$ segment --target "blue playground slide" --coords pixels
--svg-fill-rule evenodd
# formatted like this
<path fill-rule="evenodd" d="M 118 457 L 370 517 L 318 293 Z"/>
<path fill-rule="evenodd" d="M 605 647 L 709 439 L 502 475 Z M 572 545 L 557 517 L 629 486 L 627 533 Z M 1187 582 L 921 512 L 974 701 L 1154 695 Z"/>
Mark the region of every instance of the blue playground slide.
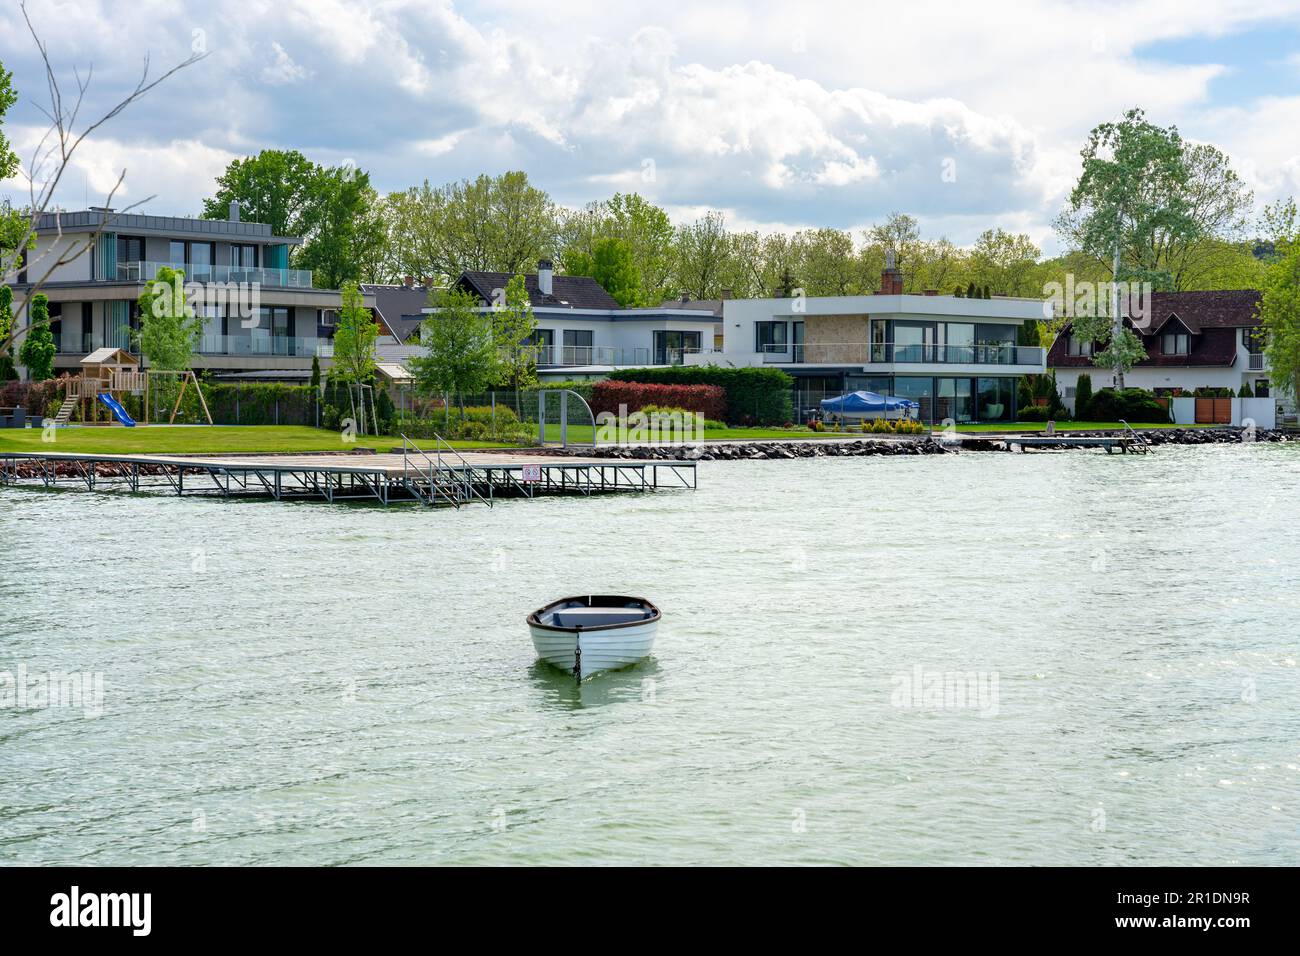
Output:
<path fill-rule="evenodd" d="M 117 400 L 113 398 L 111 394 L 107 393 L 99 393 L 99 400 L 103 403 L 111 410 L 114 417 L 126 427 L 135 427 L 136 423 L 129 415 Z"/>

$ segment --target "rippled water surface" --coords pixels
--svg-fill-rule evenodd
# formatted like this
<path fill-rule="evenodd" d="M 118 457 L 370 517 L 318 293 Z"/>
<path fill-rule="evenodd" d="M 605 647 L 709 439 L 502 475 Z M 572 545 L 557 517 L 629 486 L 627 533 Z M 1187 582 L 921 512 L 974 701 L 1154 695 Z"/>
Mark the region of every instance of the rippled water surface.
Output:
<path fill-rule="evenodd" d="M 893 863 L 1294 864 L 1300 861 L 1300 543 L 1295 514 L 1300 447 L 1165 448 L 1148 457 L 1077 453 L 702 463 L 699 492 L 524 502 L 451 512 L 0 489 L 0 671 L 102 673 L 103 715 L 70 708 L 0 709 L 0 863 Z M 646 594 L 665 610 L 654 659 L 582 684 L 537 664 L 522 618 L 549 598 L 591 590 Z M 925 694 L 942 672 L 973 674 L 982 698 Z"/>

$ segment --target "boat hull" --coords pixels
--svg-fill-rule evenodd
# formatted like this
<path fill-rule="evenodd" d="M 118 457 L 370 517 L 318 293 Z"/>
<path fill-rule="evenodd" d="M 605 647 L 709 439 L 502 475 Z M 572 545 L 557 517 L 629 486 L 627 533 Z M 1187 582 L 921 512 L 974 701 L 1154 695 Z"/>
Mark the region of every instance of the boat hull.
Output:
<path fill-rule="evenodd" d="M 573 674 L 580 680 L 599 672 L 627 667 L 647 657 L 652 651 L 658 623 L 656 619 L 641 624 L 604 629 L 595 628 L 578 631 L 551 629 L 530 625 L 530 631 L 535 648 L 540 658 L 556 667 Z"/>

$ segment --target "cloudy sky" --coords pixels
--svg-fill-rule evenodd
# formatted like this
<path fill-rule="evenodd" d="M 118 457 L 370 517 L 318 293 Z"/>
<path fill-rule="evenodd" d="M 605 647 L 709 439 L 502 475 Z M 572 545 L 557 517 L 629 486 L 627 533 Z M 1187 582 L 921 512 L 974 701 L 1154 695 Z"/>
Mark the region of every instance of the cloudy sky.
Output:
<path fill-rule="evenodd" d="M 917 216 L 926 235 L 967 243 L 991 224 L 1029 233 L 1052 251 L 1050 221 L 1077 173 L 1078 151 L 1089 128 L 1139 104 L 1153 120 L 1225 149 L 1262 202 L 1300 192 L 1300 0 L 984 1 L 977 4 L 709 0 L 606 3 L 522 0 L 350 2 L 346 0 L 135 1 L 29 0 L 28 10 L 68 85 L 74 68 L 94 68 L 85 116 L 135 83 L 147 52 L 156 72 L 203 48 L 209 55 L 115 119 L 85 145 L 59 199 L 67 209 L 97 202 L 125 168 L 125 196 L 160 214 L 195 214 L 227 161 L 263 148 L 295 148 L 322 163 L 356 162 L 383 191 L 517 168 L 568 206 L 634 189 L 664 205 L 679 220 L 717 208 L 737 227 L 864 226 L 897 209 Z M 41 66 L 15 0 L 0 0 L 0 57 L 23 97 L 5 125 L 10 139 L 29 150 L 45 127 L 36 106 L 48 102 Z M 21 200 L 26 189 L 8 180 L 0 193 Z"/>

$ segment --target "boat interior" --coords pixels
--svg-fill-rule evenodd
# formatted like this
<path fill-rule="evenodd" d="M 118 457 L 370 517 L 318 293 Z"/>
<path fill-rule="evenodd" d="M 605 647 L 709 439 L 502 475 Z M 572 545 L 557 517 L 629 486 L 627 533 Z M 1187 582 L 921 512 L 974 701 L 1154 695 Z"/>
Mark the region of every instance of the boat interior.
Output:
<path fill-rule="evenodd" d="M 567 628 L 580 627 L 584 629 L 628 624 L 651 619 L 658 613 L 646 602 L 632 597 L 595 595 L 590 597 L 568 599 L 551 605 L 536 613 L 537 622 L 544 625 Z"/>

